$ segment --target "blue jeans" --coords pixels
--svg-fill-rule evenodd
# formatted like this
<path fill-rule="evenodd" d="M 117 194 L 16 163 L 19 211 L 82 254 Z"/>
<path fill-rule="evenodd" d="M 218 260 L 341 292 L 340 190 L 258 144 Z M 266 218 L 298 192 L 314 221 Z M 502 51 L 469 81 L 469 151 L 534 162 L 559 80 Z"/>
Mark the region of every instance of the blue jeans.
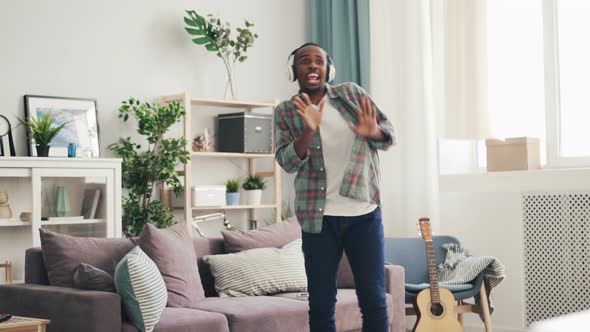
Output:
<path fill-rule="evenodd" d="M 377 209 L 366 215 L 350 217 L 324 216 L 321 234 L 302 232 L 303 248 L 308 283 L 309 301 L 309 318 L 310 332 L 335 332 L 335 312 L 337 285 L 337 273 L 343 250 L 346 254 L 354 276 L 357 296 L 363 319 L 362 332 L 387 332 L 389 328 L 385 292 L 384 247 L 384 240 L 381 210 Z"/>

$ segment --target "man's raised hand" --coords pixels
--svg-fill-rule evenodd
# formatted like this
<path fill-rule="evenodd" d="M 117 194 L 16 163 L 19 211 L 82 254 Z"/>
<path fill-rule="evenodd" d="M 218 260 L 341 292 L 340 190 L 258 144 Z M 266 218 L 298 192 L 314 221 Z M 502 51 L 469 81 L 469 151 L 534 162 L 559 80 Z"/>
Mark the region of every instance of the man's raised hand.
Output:
<path fill-rule="evenodd" d="M 377 111 L 375 105 L 365 96 L 361 97 L 362 108 L 361 110 L 361 106 L 357 106 L 357 112 L 358 124 L 356 125 L 349 121 L 349 126 L 355 133 L 360 136 L 369 138 L 379 140 L 383 138 L 383 134 L 380 129 L 377 123 Z"/>
<path fill-rule="evenodd" d="M 323 98 L 319 105 L 319 109 L 316 109 L 316 107 L 311 101 L 309 97 L 306 93 L 302 93 L 295 97 L 293 101 L 297 108 L 297 112 L 302 118 L 305 124 L 306 129 L 312 134 L 316 132 L 322 119 L 322 115 L 324 103 Z"/>

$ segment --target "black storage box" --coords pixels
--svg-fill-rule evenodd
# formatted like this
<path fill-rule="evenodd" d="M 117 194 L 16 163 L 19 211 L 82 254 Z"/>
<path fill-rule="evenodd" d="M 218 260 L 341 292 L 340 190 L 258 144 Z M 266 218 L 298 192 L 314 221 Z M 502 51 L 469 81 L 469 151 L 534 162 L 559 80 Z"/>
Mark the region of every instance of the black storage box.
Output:
<path fill-rule="evenodd" d="M 272 115 L 247 112 L 223 114 L 218 115 L 218 152 L 263 153 L 268 154 L 273 153 L 272 140 Z"/>

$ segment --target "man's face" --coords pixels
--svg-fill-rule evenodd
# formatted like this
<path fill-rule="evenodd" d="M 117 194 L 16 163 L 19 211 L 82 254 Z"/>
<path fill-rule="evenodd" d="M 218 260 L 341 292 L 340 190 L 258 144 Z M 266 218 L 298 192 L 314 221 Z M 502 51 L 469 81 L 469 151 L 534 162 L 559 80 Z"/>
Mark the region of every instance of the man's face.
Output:
<path fill-rule="evenodd" d="M 303 92 L 311 93 L 321 91 L 325 86 L 326 81 L 327 61 L 326 55 L 323 49 L 314 45 L 310 45 L 300 49 L 295 55 L 294 62 L 294 68 L 300 88 Z"/>

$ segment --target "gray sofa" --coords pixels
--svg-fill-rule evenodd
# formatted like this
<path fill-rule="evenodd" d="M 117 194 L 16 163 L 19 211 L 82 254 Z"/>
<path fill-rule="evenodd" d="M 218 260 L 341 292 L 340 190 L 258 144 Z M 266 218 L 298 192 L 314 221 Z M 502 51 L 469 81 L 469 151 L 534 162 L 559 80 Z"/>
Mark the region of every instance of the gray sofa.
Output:
<path fill-rule="evenodd" d="M 25 264 L 25 284 L 7 285 L 0 285 L 0 312 L 24 316 L 50 319 L 51 323 L 47 330 L 51 332 L 84 331 L 88 332 L 139 331 L 126 321 L 119 294 L 110 292 L 90 291 L 61 287 L 49 286 L 41 248 L 33 248 L 26 251 Z M 166 308 L 155 328 L 155 332 L 183 332 L 196 331 L 216 332 L 230 331 L 247 332 L 308 331 L 308 305 L 305 297 L 297 293 L 287 293 L 270 296 L 242 297 L 218 297 L 215 291 L 213 278 L 207 265 L 199 258 L 198 265 L 202 284 L 207 298 L 201 301 L 197 309 L 173 308 Z M 338 331 L 360 331 L 362 323 L 361 315 L 357 302 L 352 275 L 347 260 L 343 259 L 340 267 L 338 284 L 339 288 L 336 317 Z M 389 313 L 393 332 L 404 332 L 405 319 L 404 269 L 395 265 L 387 265 L 386 270 Z M 223 239 L 219 238 L 210 239 L 198 238 L 193 241 L 197 257 L 208 255 L 225 253 Z"/>

